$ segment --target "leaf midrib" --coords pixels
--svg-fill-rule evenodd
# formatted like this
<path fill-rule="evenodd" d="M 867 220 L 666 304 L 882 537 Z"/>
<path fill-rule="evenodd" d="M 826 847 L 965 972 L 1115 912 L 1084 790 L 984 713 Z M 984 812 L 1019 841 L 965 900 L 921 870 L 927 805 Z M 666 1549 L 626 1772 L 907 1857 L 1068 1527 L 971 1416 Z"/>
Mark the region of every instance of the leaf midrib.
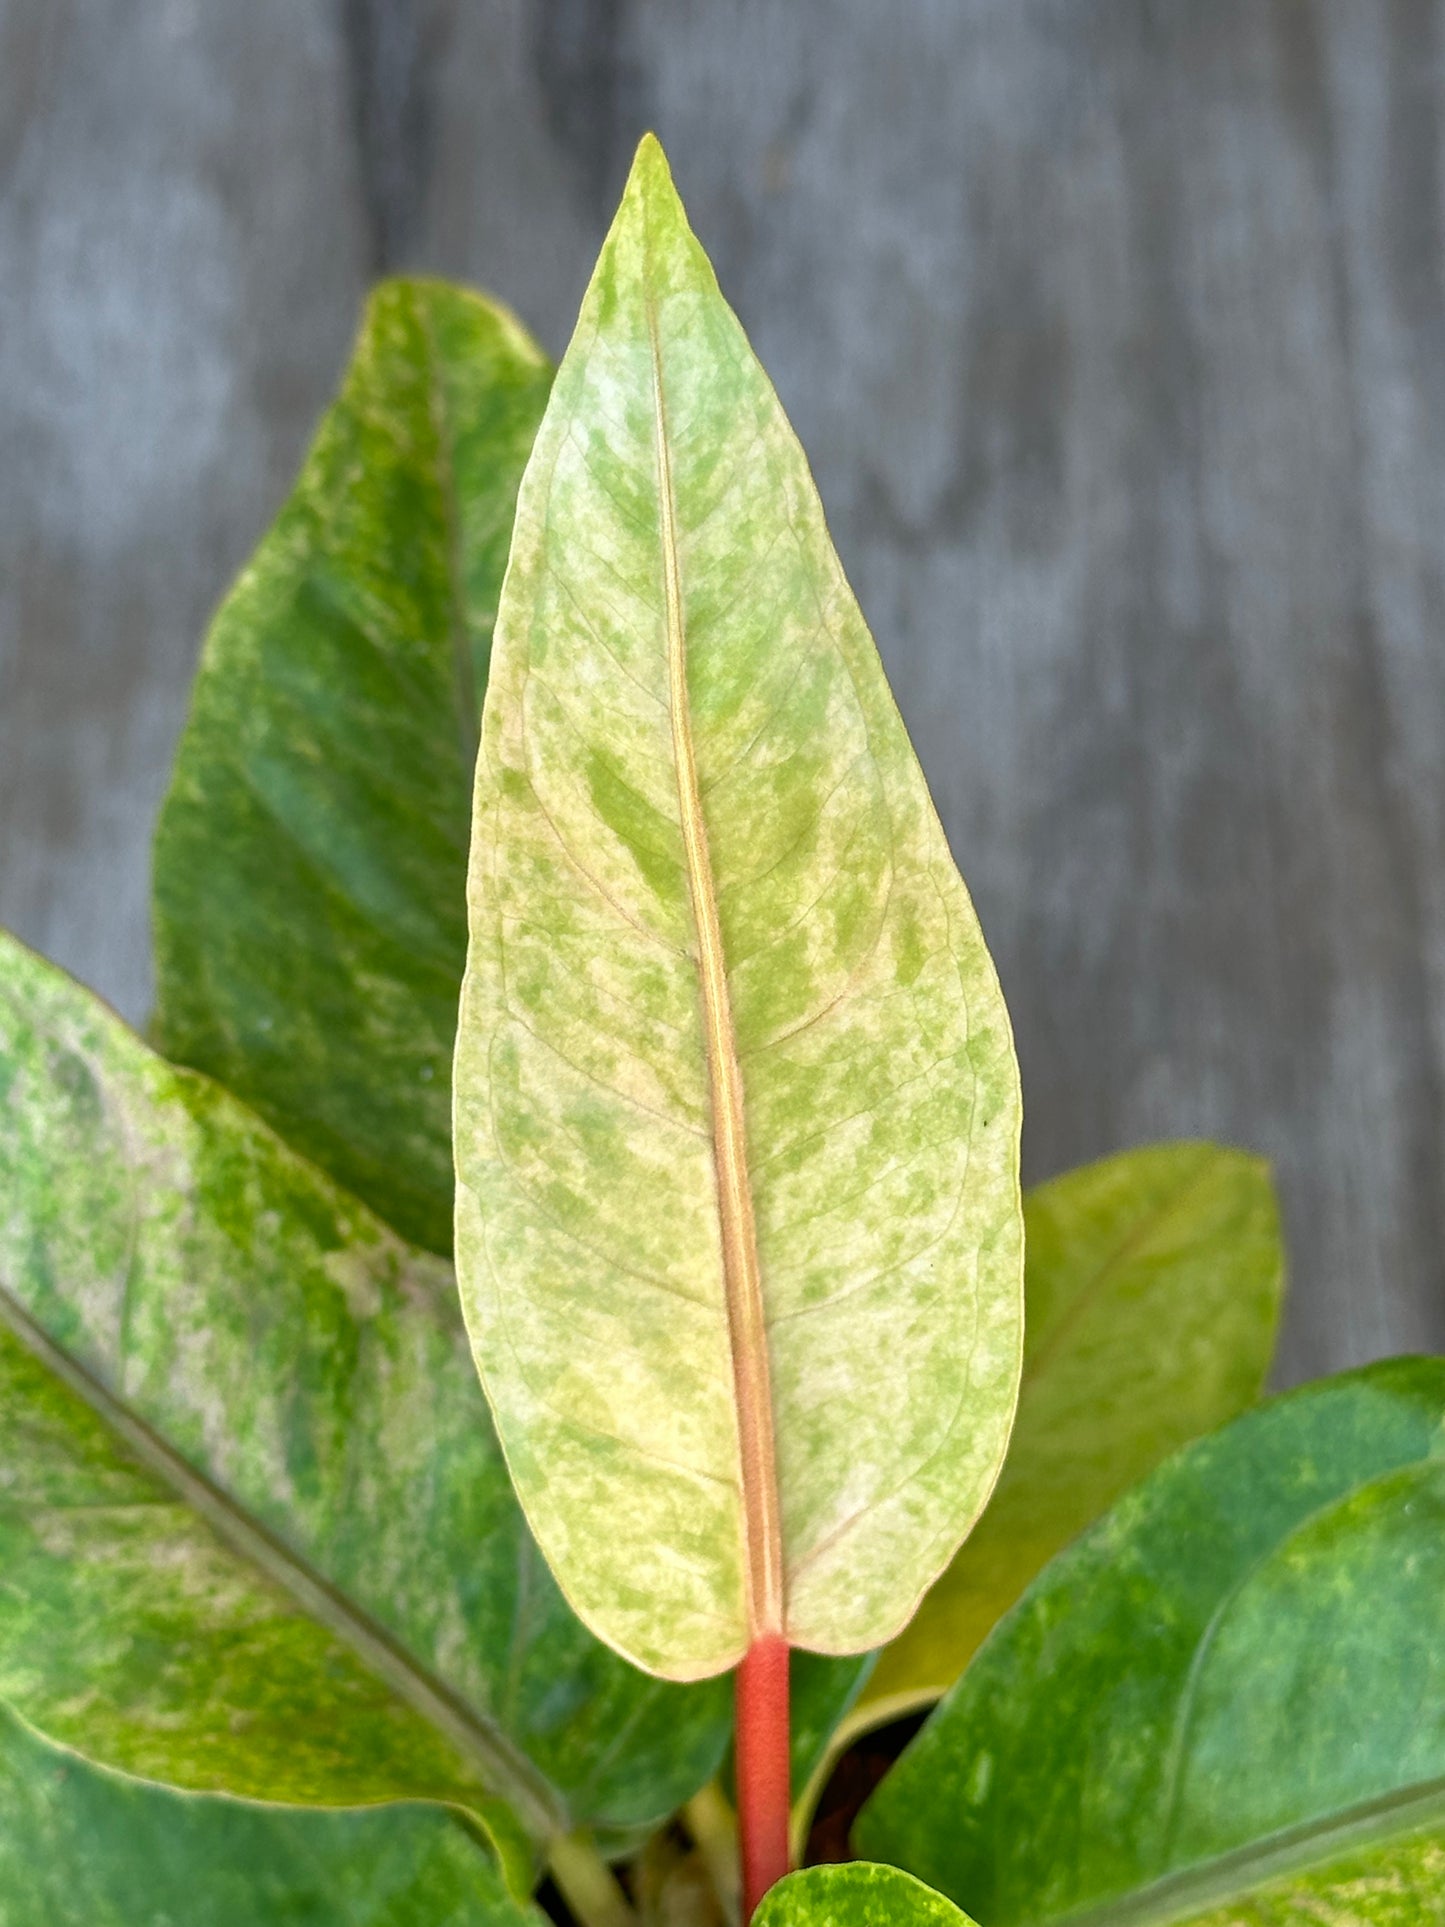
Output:
<path fill-rule="evenodd" d="M 1349 1850 L 1402 1841 L 1445 1818 L 1445 1777 L 1418 1784 L 1281 1832 L 1191 1868 L 1164 1876 L 1141 1890 L 1048 1920 L 1047 1927 L 1173 1927 L 1203 1912 L 1243 1899 L 1270 1881 L 1324 1867 Z"/>
<path fill-rule="evenodd" d="M 697 938 L 697 964 L 713 1125 L 714 1172 L 722 1247 L 726 1309 L 738 1429 L 750 1639 L 786 1632 L 780 1511 L 765 1316 L 748 1164 L 742 1084 L 708 836 L 700 798 L 686 672 L 686 629 L 657 314 L 650 283 L 650 261 L 645 259 L 646 313 L 651 360 L 671 731 L 686 870 Z M 651 253 L 645 215 L 644 246 Z"/>
<path fill-rule="evenodd" d="M 509 1802 L 523 1825 L 539 1839 L 550 1840 L 570 1824 L 552 1790 L 507 1737 L 424 1667 L 346 1596 L 195 1467 L 46 1332 L 4 1284 L 0 1282 L 0 1320 L 32 1355 L 86 1403 L 159 1479 L 236 1553 L 284 1590 L 306 1615 L 326 1627 L 478 1770 L 484 1788 Z"/>

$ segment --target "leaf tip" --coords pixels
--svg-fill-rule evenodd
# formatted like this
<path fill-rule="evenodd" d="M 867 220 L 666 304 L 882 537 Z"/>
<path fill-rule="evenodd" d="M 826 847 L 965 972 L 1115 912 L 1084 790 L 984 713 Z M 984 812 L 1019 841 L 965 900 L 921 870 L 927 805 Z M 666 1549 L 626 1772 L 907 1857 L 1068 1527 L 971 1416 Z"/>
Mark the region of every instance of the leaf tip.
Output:
<path fill-rule="evenodd" d="M 633 176 L 642 176 L 647 172 L 671 183 L 671 172 L 665 151 L 657 135 L 649 129 L 642 135 L 635 152 L 632 170 Z"/>
<path fill-rule="evenodd" d="M 675 210 L 682 215 L 682 205 L 665 150 L 655 133 L 648 131 L 642 137 L 636 150 L 623 197 L 623 206 L 635 201 Z"/>

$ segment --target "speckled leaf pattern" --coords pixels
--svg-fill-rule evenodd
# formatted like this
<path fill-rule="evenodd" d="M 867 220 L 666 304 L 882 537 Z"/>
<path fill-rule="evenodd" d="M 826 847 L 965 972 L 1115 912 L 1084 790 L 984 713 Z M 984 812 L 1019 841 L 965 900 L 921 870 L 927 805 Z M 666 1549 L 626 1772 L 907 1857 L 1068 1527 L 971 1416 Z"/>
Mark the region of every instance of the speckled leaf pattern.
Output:
<path fill-rule="evenodd" d="M 458 1255 L 468 1325 L 514 1478 L 541 1546 L 582 1618 L 642 1666 L 681 1678 L 729 1667 L 774 1611 L 795 1646 L 842 1654 L 894 1635 L 982 1508 L 1004 1452 L 1021 1356 L 1019 1093 L 1007 1019 L 991 964 L 868 634 L 831 546 L 805 458 L 684 217 L 658 145 L 644 141 L 587 294 L 522 486 L 484 716 L 470 885 L 472 933 L 457 1056 Z"/>
<path fill-rule="evenodd" d="M 424 1793 L 474 1803 L 480 1786 L 505 1796 L 534 1835 L 579 1823 L 630 1826 L 663 1817 L 715 1770 L 729 1733 L 725 1691 L 667 1686 L 635 1672 L 586 1632 L 558 1594 L 518 1511 L 472 1366 L 448 1266 L 408 1247 L 211 1082 L 160 1061 L 88 994 L 10 939 L 0 939 L 0 1553 L 0 1694 L 44 1731 L 105 1763 L 186 1787 L 335 1805 Z"/>
<path fill-rule="evenodd" d="M 1195 1912 L 1193 1901 L 1183 1899 L 1188 1911 L 1172 1916 L 1178 1927 L 1438 1927 L 1445 1914 L 1445 1797 L 1436 1798 L 1434 1818 L 1413 1829 L 1406 1818 L 1391 1816 L 1388 1825 L 1409 1830 L 1366 1840 L 1325 1858 L 1322 1863 L 1266 1878 L 1253 1892 Z M 1129 1927 L 1129 1916 L 1120 1913 L 1120 1927 Z"/>
<path fill-rule="evenodd" d="M 365 1812 L 326 1812 L 279 1808 L 163 1790 L 96 1767 L 42 1739 L 0 1707 L 0 1927 L 299 1927 L 544 1927 L 541 1915 L 512 1897 L 490 1855 L 451 1814 L 435 1807 L 397 1805 Z"/>
<path fill-rule="evenodd" d="M 446 1253 L 451 1239 L 450 1063 L 466 941 L 465 886 L 472 772 L 494 620 L 518 484 L 550 384 L 550 366 L 513 317 L 481 297 L 433 281 L 387 282 L 372 295 L 351 367 L 289 501 L 220 610 L 206 644 L 155 846 L 156 1038 L 171 1058 L 208 1072 L 242 1096 L 284 1135 L 413 1240 Z"/>
<path fill-rule="evenodd" d="M 164 1783 L 295 1802 L 363 1803 L 411 1796 L 471 1802 L 485 1796 L 487 1771 L 441 1736 L 258 1565 L 245 1560 L 106 1426 L 89 1406 L 10 1333 L 0 1327 L 0 1449 L 4 1480 L 0 1535 L 6 1583 L 0 1606 L 0 1696 L 65 1743 L 126 1770 Z"/>
<path fill-rule="evenodd" d="M 1011 1612 L 864 1809 L 854 1833 L 861 1851 L 909 1868 L 995 1927 L 1046 1927 L 1059 1920 L 1159 1927 L 1166 1923 L 1382 1923 L 1445 1919 L 1445 1359 L 1396 1360 L 1315 1384 L 1261 1407 L 1173 1457 L 1045 1570 Z"/>
<path fill-rule="evenodd" d="M 1237 1415 L 1259 1397 L 1271 1363 L 1285 1266 L 1277 1206 L 1266 1163 L 1245 1153 L 1205 1143 L 1176 1143 L 1131 1150 L 1038 1186 L 1026 1194 L 1026 1347 L 1018 1413 L 999 1487 L 974 1532 L 899 1639 L 882 1654 L 852 1723 L 855 1729 L 937 1698 L 960 1673 L 988 1631 L 1050 1557 L 1170 1452 Z"/>
<path fill-rule="evenodd" d="M 815 1867 L 790 1875 L 769 1891 L 754 1917 L 753 1927 L 972 1927 L 965 1915 L 951 1902 L 907 1874 L 887 1866 L 860 1862 L 844 1865 Z"/>

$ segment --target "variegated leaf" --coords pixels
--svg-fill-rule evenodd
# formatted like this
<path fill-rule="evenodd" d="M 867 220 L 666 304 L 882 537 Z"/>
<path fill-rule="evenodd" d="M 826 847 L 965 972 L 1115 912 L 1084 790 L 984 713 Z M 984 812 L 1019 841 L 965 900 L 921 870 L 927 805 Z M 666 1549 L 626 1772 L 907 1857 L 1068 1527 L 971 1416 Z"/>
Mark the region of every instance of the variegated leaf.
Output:
<path fill-rule="evenodd" d="M 867 630 L 832 548 L 804 456 L 684 216 L 659 146 L 645 140 L 587 294 L 522 485 L 483 721 L 471 873 L 471 940 L 455 1070 L 459 1272 L 476 1354 L 517 1488 L 542 1547 L 581 1617 L 642 1666 L 681 1679 L 730 1667 L 759 1632 L 827 1653 L 861 1650 L 897 1632 L 980 1511 L 1000 1465 L 1016 1396 L 1021 1346 L 1019 1092 L 1008 1024 L 992 966 Z"/>

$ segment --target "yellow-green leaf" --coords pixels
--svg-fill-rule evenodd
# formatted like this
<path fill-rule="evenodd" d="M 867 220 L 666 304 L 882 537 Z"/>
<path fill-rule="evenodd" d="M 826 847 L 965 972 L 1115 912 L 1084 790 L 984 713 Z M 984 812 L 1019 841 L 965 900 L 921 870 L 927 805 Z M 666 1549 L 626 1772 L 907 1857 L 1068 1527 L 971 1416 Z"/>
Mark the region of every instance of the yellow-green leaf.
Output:
<path fill-rule="evenodd" d="M 459 1272 L 476 1354 L 515 1482 L 542 1548 L 581 1617 L 641 1666 L 682 1679 L 730 1667 L 760 1630 L 825 1653 L 862 1650 L 897 1632 L 980 1511 L 1002 1462 L 1022 1350 L 1018 1081 L 1006 1015 L 990 960 L 863 620 L 835 556 L 804 456 L 686 220 L 658 144 L 645 140 L 602 253 L 523 479 L 484 715 L 470 881 L 471 938 L 455 1069 Z"/>
<path fill-rule="evenodd" d="M 754 1927 L 972 1927 L 972 1923 L 953 1903 L 907 1874 L 886 1865 L 858 1862 L 815 1867 L 790 1875 L 769 1891 L 754 1917 Z"/>
<path fill-rule="evenodd" d="M 1204 1143 L 1178 1143 L 1129 1151 L 1035 1187 L 1025 1196 L 1027 1340 L 1018 1415 L 999 1486 L 975 1531 L 898 1640 L 882 1653 L 849 1728 L 854 1731 L 937 1698 L 952 1684 L 988 1632 L 1049 1558 L 1173 1450 L 1231 1418 L 1259 1397 L 1272 1355 L 1284 1279 L 1277 1205 L 1266 1163 L 1248 1154 Z"/>

